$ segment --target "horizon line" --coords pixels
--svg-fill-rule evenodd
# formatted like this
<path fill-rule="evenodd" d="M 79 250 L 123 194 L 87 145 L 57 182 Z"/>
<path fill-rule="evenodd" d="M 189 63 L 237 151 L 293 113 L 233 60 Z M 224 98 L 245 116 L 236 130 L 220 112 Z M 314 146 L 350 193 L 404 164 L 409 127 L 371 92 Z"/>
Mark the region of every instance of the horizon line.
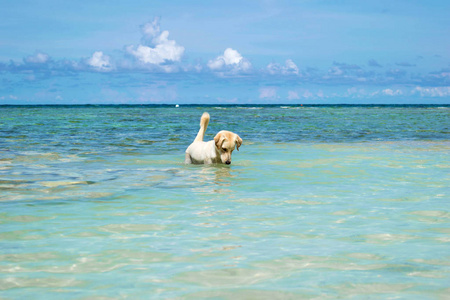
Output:
<path fill-rule="evenodd" d="M 185 107 L 205 106 L 209 107 L 220 106 L 239 107 L 241 106 L 248 107 L 257 106 L 261 107 L 265 106 L 276 107 L 274 106 L 287 107 L 317 106 L 449 106 L 450 108 L 450 104 L 428 103 L 405 103 L 401 104 L 389 103 L 320 103 L 294 104 L 291 103 L 287 104 L 282 103 L 270 104 L 264 103 L 260 103 L 232 104 L 228 103 L 210 104 L 195 103 L 177 104 L 164 104 L 146 103 L 142 104 L 136 103 L 123 103 L 119 104 L 115 103 L 100 103 L 96 104 L 91 103 L 77 104 L 62 103 L 62 104 L 57 103 L 51 104 L 35 104 L 25 103 L 23 104 L 0 104 L 0 107 L 13 106 L 139 106 L 172 107 L 178 108 Z"/>

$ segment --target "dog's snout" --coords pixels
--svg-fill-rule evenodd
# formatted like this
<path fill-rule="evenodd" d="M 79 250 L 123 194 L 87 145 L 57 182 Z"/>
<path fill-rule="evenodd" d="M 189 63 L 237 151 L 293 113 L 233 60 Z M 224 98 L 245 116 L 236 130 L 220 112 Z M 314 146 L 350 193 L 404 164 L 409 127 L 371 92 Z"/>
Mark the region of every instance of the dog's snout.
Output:
<path fill-rule="evenodd" d="M 231 161 L 227 160 L 225 163 L 228 165 L 231 164 Z"/>

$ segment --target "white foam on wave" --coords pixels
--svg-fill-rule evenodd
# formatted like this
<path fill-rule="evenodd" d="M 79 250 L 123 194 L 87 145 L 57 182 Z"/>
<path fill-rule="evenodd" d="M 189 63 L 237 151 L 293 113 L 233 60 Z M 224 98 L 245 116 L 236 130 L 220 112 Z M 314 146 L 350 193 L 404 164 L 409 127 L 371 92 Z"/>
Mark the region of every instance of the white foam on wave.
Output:
<path fill-rule="evenodd" d="M 285 109 L 290 109 L 297 110 L 302 108 L 304 107 L 292 106 L 280 106 L 280 108 Z"/>
<path fill-rule="evenodd" d="M 239 107 L 239 109 L 243 109 L 256 110 L 263 109 L 263 107 Z"/>

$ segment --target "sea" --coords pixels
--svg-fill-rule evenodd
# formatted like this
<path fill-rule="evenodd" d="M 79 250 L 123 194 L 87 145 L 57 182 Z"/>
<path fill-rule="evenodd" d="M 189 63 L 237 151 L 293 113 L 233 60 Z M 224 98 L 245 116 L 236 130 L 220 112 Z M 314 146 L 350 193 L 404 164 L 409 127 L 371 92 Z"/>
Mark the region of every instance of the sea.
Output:
<path fill-rule="evenodd" d="M 4 106 L 0 107 L 0 299 L 365 299 L 450 299 L 450 105 L 178 105 L 146 105 Z M 201 114 L 206 111 L 212 116 L 204 139 L 211 140 L 219 130 L 232 130 L 244 140 L 240 149 L 233 152 L 231 165 L 184 165 L 185 150 L 197 135 Z"/>

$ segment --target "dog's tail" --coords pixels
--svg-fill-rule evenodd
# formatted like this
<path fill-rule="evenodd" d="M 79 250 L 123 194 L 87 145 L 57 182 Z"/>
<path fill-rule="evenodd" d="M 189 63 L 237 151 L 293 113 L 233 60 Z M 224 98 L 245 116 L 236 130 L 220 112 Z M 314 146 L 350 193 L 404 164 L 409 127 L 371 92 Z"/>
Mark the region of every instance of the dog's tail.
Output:
<path fill-rule="evenodd" d="M 205 111 L 202 115 L 200 122 L 200 129 L 194 141 L 195 142 L 199 141 L 203 141 L 205 133 L 209 123 L 210 117 L 208 113 L 206 112 Z"/>

